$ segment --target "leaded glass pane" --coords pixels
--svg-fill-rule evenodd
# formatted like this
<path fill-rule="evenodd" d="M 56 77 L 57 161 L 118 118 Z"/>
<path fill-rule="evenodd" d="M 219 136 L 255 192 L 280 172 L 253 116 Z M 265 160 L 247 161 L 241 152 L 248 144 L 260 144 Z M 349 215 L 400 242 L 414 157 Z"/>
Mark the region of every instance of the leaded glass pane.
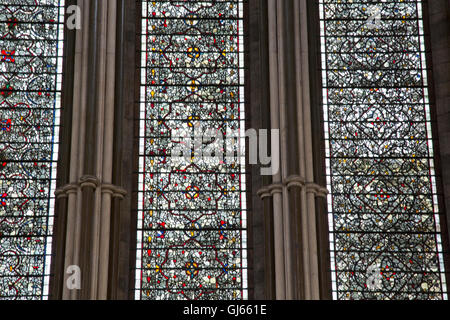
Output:
<path fill-rule="evenodd" d="M 136 299 L 247 299 L 246 260 L 246 221 L 244 164 L 238 158 L 223 161 L 213 157 L 196 157 L 190 150 L 188 159 L 175 156 L 175 151 L 181 144 L 196 141 L 197 133 L 216 132 L 225 140 L 227 132 L 241 132 L 244 128 L 243 1 L 140 1 L 142 8 L 142 29 L 140 159 L 138 241 L 136 293 Z M 216 144 L 216 139 L 203 139 L 199 142 L 204 147 L 216 145 L 218 151 L 225 146 Z"/>
<path fill-rule="evenodd" d="M 45 299 L 48 295 L 48 286 L 52 236 L 55 181 L 58 147 L 63 36 L 63 15 L 64 1 L 50 0 L 0 0 L 0 147 L 0 299 Z"/>
<path fill-rule="evenodd" d="M 329 190 L 329 214 L 333 288 L 334 299 L 447 299 L 447 292 L 443 261 L 440 227 L 440 211 L 437 198 L 434 158 L 423 22 L 422 2 L 414 0 L 376 1 L 325 0 L 320 2 L 324 108 L 326 135 L 326 161 Z"/>

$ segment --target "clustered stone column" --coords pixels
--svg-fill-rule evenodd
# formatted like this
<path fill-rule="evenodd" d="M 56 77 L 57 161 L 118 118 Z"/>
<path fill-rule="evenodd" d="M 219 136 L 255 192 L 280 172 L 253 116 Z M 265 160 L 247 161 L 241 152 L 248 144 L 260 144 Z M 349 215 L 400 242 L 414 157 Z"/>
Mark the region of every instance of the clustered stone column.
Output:
<path fill-rule="evenodd" d="M 281 170 L 272 179 L 272 184 L 261 189 L 258 193 L 263 200 L 269 198 L 273 201 L 264 201 L 265 206 L 270 205 L 269 211 L 273 216 L 273 233 L 275 264 L 274 280 L 275 284 L 275 299 L 297 299 L 316 300 L 321 298 L 320 287 L 316 198 L 326 198 L 328 191 L 314 180 L 314 149 L 312 135 L 311 108 L 317 108 L 321 106 L 312 106 L 310 96 L 310 73 L 307 0 L 268 0 L 268 27 L 270 86 L 270 115 L 271 129 L 280 129 Z"/>
<path fill-rule="evenodd" d="M 65 229 L 61 241 L 55 245 L 65 247 L 57 252 L 64 252 L 64 260 L 53 268 L 58 275 L 60 291 L 60 299 L 107 299 L 108 289 L 111 213 L 112 200 L 116 198 L 122 199 L 128 194 L 125 190 L 112 184 L 115 88 L 117 0 L 79 0 L 75 3 L 81 10 L 82 27 L 74 33 L 73 88 L 65 88 L 68 92 L 72 92 L 72 105 L 70 157 L 67 161 L 68 173 L 67 184 L 60 186 L 56 192 L 57 202 L 57 215 L 65 217 L 59 225 L 59 234 Z M 81 270 L 81 290 L 71 290 L 64 284 L 67 277 L 66 270 L 71 266 L 78 266 Z"/>

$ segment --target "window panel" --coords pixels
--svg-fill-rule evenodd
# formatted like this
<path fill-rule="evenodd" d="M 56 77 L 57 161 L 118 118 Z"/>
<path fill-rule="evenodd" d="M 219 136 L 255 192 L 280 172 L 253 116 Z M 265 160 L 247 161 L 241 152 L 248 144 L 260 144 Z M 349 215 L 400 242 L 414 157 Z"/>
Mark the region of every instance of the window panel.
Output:
<path fill-rule="evenodd" d="M 209 157 L 199 157 L 193 151 L 199 136 L 214 132 L 216 138 L 206 139 L 204 135 L 200 140 L 200 147 L 220 151 L 226 147 L 221 141 L 226 141 L 228 132 L 237 133 L 237 143 L 244 126 L 243 1 L 140 1 L 142 8 L 141 87 L 140 128 L 138 247 L 136 281 L 136 299 L 201 299 L 247 299 L 247 294 L 245 165 L 236 154 L 232 159 L 221 159 L 216 155 Z M 179 146 L 188 148 L 188 157 L 178 157 Z"/>
<path fill-rule="evenodd" d="M 54 198 L 59 131 L 62 57 L 63 53 L 63 15 L 64 1 L 48 0 L 0 0 L 0 136 L 0 299 L 46 299 L 48 295 L 54 208 Z"/>
<path fill-rule="evenodd" d="M 438 204 L 434 162 L 434 156 L 424 39 L 422 1 L 342 1 L 320 0 L 321 35 L 326 143 L 326 161 L 329 190 L 329 213 L 333 290 L 334 299 L 447 299 L 440 228 L 440 209 Z"/>

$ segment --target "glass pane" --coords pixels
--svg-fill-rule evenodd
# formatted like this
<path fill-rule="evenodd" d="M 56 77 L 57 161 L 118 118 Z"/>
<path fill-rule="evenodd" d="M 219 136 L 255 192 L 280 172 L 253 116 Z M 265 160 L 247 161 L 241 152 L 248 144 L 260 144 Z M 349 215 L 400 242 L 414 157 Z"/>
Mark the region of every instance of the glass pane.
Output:
<path fill-rule="evenodd" d="M 0 0 L 0 125 L 0 266 L 0 299 L 47 299 L 48 293 L 54 209 L 54 198 L 59 130 L 63 41 L 63 15 L 64 1 L 48 0 Z"/>
<path fill-rule="evenodd" d="M 329 198 L 329 217 L 334 299 L 447 299 L 439 218 L 442 214 L 438 205 L 434 161 L 434 156 L 423 30 L 422 1 L 326 1 L 320 1 L 322 55 L 328 184 L 331 191 Z"/>
<path fill-rule="evenodd" d="M 206 299 L 247 299 L 247 293 L 245 168 L 239 157 L 221 158 L 217 155 L 225 149 L 224 140 L 231 139 L 238 145 L 244 125 L 243 1 L 142 1 L 142 29 L 140 135 L 138 249 L 137 260 L 136 299 Z M 209 156 L 199 156 L 193 151 L 198 143 L 203 150 L 209 148 L 216 153 Z M 236 139 L 227 137 L 229 132 L 237 133 Z"/>

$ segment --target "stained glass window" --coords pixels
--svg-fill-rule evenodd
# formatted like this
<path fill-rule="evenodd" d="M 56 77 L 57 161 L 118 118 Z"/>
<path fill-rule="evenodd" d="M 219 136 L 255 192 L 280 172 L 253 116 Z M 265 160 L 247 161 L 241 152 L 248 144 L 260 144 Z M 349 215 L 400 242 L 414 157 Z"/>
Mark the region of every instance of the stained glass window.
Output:
<path fill-rule="evenodd" d="M 226 148 L 217 141 L 238 142 L 245 127 L 244 102 L 244 70 L 243 1 L 140 1 L 142 8 L 142 37 L 140 133 L 138 248 L 136 282 L 136 299 L 198 300 L 235 299 L 246 299 L 247 295 L 245 162 L 240 161 L 240 151 L 233 157 L 220 160 L 218 156 L 200 157 L 192 151 L 197 143 L 206 148 L 211 147 L 217 152 Z M 188 157 L 179 157 L 175 152 L 181 145 L 189 150 Z M 216 133 L 216 138 L 206 139 L 207 131 Z M 233 135 L 236 139 L 226 136 L 230 131 Z"/>
<path fill-rule="evenodd" d="M 380 1 L 320 0 L 324 111 L 326 134 L 326 160 L 329 190 L 329 213 L 333 290 L 334 299 L 447 299 L 440 225 L 440 214 L 435 173 L 433 142 L 423 16 L 422 1 L 410 0 Z"/>
<path fill-rule="evenodd" d="M 0 0 L 0 147 L 0 299 L 46 299 L 48 295 L 49 270 L 50 264 L 55 182 L 58 147 L 61 79 L 61 66 L 63 43 L 63 15 L 64 1 L 50 0 Z"/>

